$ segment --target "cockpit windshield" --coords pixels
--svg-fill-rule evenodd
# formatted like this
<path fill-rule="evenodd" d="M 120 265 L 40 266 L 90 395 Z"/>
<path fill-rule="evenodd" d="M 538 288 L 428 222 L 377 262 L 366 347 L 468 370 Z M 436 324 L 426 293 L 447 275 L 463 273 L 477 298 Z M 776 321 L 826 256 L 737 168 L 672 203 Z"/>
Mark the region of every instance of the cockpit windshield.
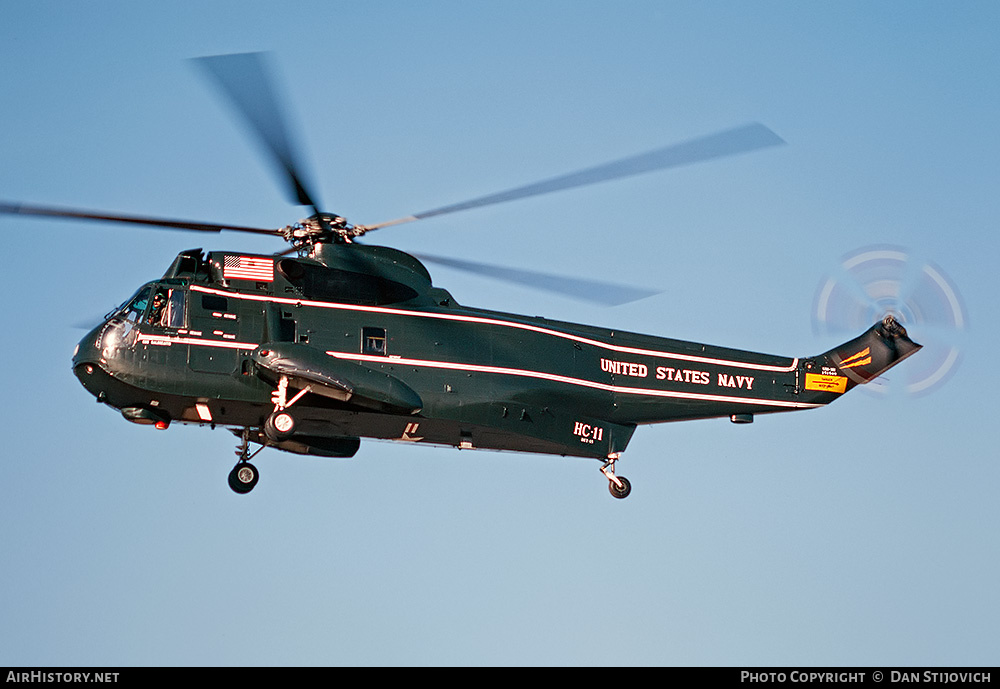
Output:
<path fill-rule="evenodd" d="M 130 299 L 113 312 L 110 318 L 119 318 L 135 325 L 141 321 L 150 326 L 177 328 L 184 327 L 185 317 L 185 294 L 183 289 L 151 284 L 143 287 Z"/>
<path fill-rule="evenodd" d="M 130 322 L 135 323 L 141 318 L 147 307 L 152 289 L 152 285 L 146 285 L 139 290 L 131 299 L 124 303 L 114 312 L 114 316 L 121 317 Z"/>

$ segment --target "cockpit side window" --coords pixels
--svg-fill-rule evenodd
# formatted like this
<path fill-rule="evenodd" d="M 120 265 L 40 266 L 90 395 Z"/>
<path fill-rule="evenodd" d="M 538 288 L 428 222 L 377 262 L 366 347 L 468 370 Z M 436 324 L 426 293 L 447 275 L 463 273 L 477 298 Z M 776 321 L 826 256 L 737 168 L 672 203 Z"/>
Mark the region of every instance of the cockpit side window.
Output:
<path fill-rule="evenodd" d="M 163 317 L 166 311 L 166 290 L 162 289 L 157 289 L 153 294 L 151 303 L 146 317 L 146 321 L 149 325 L 160 326 Z"/>
<path fill-rule="evenodd" d="M 184 326 L 184 308 L 185 302 L 183 289 L 171 288 L 161 286 L 155 289 L 146 317 L 146 324 L 155 327 L 179 328 Z"/>
<path fill-rule="evenodd" d="M 173 328 L 182 328 L 185 324 L 185 295 L 184 290 L 173 288 L 168 290 L 166 311 L 163 317 L 163 323 L 166 327 Z"/>

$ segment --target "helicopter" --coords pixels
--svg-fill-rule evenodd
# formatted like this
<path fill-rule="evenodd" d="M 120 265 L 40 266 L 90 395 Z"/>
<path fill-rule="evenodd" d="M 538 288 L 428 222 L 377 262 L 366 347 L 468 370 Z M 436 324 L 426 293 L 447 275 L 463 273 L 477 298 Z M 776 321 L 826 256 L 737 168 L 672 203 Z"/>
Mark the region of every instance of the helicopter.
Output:
<path fill-rule="evenodd" d="M 0 201 L 0 214 L 117 223 L 215 233 L 226 231 L 269 235 L 285 240 L 289 247 L 273 254 L 195 249 L 179 252 L 162 276 L 142 286 L 85 335 L 74 351 L 71 369 L 87 391 L 129 421 L 163 430 L 176 423 L 226 428 L 238 436 L 237 461 L 227 479 L 234 493 L 249 494 L 261 477 L 252 460 L 265 448 L 330 458 L 350 458 L 358 452 L 362 438 L 451 447 L 568 456 L 598 460 L 612 496 L 621 499 L 631 494 L 631 484 L 615 468 L 638 426 L 673 421 L 727 417 L 735 424 L 751 423 L 756 415 L 824 407 L 856 386 L 871 381 L 919 350 L 898 318 L 889 312 L 856 338 L 810 358 L 780 356 L 467 306 L 433 283 L 424 261 L 483 272 L 493 269 L 483 264 L 418 255 L 360 241 L 368 232 L 459 211 L 762 149 L 784 143 L 770 128 L 749 124 L 573 173 L 373 225 L 354 224 L 322 208 L 303 175 L 262 53 L 244 53 L 195 59 L 248 124 L 274 163 L 293 203 L 312 209 L 308 217 L 278 229 L 207 223 Z M 520 272 L 505 275 L 573 293 L 590 290 L 610 304 L 640 298 L 651 293 L 588 280 L 552 284 L 549 276 Z"/>

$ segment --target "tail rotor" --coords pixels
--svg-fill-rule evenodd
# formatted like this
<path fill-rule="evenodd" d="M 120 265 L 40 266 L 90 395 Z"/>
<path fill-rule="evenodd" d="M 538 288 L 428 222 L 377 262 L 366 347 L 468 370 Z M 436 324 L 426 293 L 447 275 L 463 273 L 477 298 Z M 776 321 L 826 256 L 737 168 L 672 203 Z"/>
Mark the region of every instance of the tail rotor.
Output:
<path fill-rule="evenodd" d="M 863 387 L 879 394 L 896 394 L 919 395 L 928 393 L 944 384 L 960 364 L 962 339 L 968 327 L 968 317 L 958 289 L 955 284 L 940 267 L 904 248 L 896 246 L 868 246 L 844 256 L 837 267 L 822 281 L 815 295 L 811 314 L 814 331 L 820 337 L 838 337 L 867 327 L 873 322 L 891 315 L 924 345 L 924 350 L 900 367 Z"/>

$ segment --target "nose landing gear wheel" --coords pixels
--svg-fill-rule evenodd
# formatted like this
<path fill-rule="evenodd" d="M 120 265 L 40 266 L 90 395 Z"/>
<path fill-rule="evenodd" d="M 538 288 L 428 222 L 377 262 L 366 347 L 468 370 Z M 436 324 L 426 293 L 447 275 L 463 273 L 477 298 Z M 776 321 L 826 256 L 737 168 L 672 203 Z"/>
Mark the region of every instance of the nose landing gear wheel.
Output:
<path fill-rule="evenodd" d="M 250 492 L 256 485 L 259 479 L 259 474 L 255 466 L 247 462 L 241 462 L 235 466 L 228 476 L 228 482 L 231 489 L 238 494 L 245 494 Z"/>

